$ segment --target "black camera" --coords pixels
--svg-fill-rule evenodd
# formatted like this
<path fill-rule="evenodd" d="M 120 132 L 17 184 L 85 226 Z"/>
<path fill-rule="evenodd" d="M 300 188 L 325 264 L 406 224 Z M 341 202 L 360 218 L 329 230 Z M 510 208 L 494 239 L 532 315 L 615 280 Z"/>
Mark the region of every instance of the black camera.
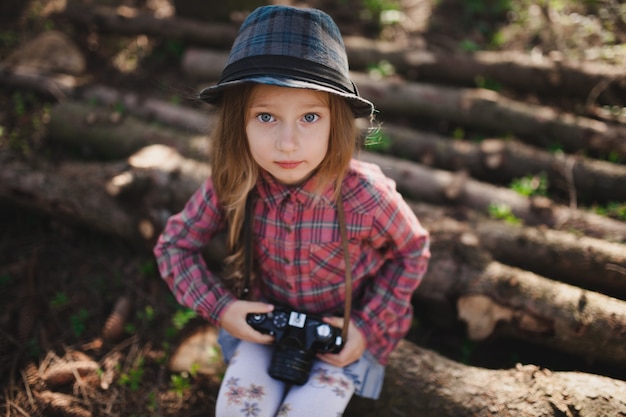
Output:
<path fill-rule="evenodd" d="M 326 323 L 318 316 L 311 315 L 283 308 L 278 307 L 270 313 L 249 313 L 246 318 L 248 324 L 256 330 L 262 333 L 271 335 L 275 337 L 275 346 L 269 370 L 269 376 L 282 381 L 302 386 L 308 379 L 316 353 L 338 353 L 342 350 L 344 341 L 341 334 L 341 330 Z"/>

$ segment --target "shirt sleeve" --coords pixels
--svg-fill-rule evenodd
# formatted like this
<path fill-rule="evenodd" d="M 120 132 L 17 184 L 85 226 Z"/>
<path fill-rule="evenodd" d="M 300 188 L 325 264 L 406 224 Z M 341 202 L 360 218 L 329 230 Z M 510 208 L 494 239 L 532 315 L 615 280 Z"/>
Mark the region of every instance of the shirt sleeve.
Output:
<path fill-rule="evenodd" d="M 385 261 L 375 275 L 371 284 L 366 286 L 360 309 L 353 312 L 352 317 L 366 339 L 369 351 L 384 364 L 391 352 L 409 330 L 413 314 L 411 299 L 414 292 L 425 274 L 430 256 L 429 243 L 429 234 L 421 225 L 411 209 L 398 192 L 390 185 L 386 192 L 390 194 L 381 196 L 379 204 L 380 210 L 376 215 L 371 237 L 371 243 L 375 249 L 383 253 Z"/>
<path fill-rule="evenodd" d="M 208 269 L 202 254 L 202 250 L 218 231 L 222 229 L 225 222 L 223 214 L 219 206 L 210 178 L 194 193 L 181 212 L 170 217 L 154 248 L 154 252 L 160 273 L 179 303 L 192 309 L 213 324 L 217 325 L 226 307 L 236 300 L 235 296 L 223 285 L 218 277 Z"/>

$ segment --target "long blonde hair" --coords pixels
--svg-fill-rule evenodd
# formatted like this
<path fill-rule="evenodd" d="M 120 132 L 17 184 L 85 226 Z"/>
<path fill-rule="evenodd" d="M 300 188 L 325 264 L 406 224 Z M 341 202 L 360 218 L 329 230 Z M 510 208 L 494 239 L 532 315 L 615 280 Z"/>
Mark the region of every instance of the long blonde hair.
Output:
<path fill-rule="evenodd" d="M 226 261 L 227 269 L 225 278 L 232 280 L 231 287 L 235 292 L 240 294 L 243 275 L 243 255 L 242 229 L 245 213 L 247 195 L 255 187 L 259 173 L 259 168 L 251 154 L 245 130 L 249 104 L 255 84 L 247 83 L 231 87 L 224 93 L 220 103 L 220 109 L 217 124 L 212 134 L 212 151 L 211 155 L 212 179 L 218 199 L 226 215 L 228 223 L 228 247 L 231 254 Z M 340 185 L 348 170 L 356 145 L 358 130 L 353 113 L 348 103 L 338 95 L 326 93 L 331 117 L 331 124 L 327 154 L 316 171 L 317 186 L 315 190 L 318 195 L 333 184 L 335 196 L 340 190 Z"/>

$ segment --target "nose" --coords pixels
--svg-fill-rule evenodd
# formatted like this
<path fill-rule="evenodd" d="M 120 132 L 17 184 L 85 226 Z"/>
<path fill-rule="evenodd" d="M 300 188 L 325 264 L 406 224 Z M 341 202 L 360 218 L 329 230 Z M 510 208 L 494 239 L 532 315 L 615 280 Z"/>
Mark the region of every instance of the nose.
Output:
<path fill-rule="evenodd" d="M 283 123 L 280 127 L 277 133 L 276 142 L 276 147 L 279 151 L 286 152 L 290 152 L 294 151 L 298 148 L 299 142 L 297 132 L 297 128 L 293 124 Z"/>

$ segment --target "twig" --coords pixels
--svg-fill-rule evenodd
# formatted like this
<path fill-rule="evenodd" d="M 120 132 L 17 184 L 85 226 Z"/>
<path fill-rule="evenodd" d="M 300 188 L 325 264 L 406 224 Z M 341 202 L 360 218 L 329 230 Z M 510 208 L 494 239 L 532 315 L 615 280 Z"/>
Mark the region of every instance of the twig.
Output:
<path fill-rule="evenodd" d="M 25 386 L 27 396 L 32 406 L 35 407 L 35 402 L 26 376 L 23 370 L 20 371 L 24 384 L 24 388 Z"/>
<path fill-rule="evenodd" d="M 8 413 L 11 408 L 14 408 L 26 417 L 30 417 L 30 414 L 28 413 L 18 405 L 13 402 L 14 401 L 7 400 L 7 413 Z M 8 414 L 6 415 L 10 416 L 10 414 Z M 5 394 L 6 396 L 6 392 L 5 390 Z"/>
<path fill-rule="evenodd" d="M 604 79 L 594 85 L 592 89 L 589 93 L 585 103 L 585 107 L 587 110 L 587 112 L 591 112 L 592 107 L 593 107 L 601 93 L 608 89 L 608 88 L 612 83 L 620 80 L 624 78 L 624 75 L 619 77 L 615 77 L 611 79 Z"/>
<path fill-rule="evenodd" d="M 607 264 L 605 267 L 606 270 L 614 271 L 619 273 L 623 275 L 626 275 L 626 268 L 622 267 L 618 265 L 612 264 Z"/>

